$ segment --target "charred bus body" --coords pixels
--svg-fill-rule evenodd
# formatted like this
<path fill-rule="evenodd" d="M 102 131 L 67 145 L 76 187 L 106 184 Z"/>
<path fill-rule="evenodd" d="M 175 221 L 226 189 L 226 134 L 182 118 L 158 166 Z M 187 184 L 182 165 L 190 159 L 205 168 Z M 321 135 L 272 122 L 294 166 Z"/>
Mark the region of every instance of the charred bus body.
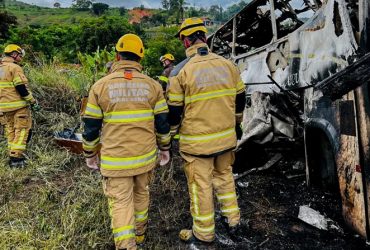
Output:
<path fill-rule="evenodd" d="M 369 97 L 370 61 L 369 46 L 370 22 L 370 4 L 368 0 L 254 0 L 207 39 L 212 51 L 234 61 L 240 69 L 242 78 L 247 86 L 247 94 L 251 105 L 245 109 L 247 119 L 243 123 L 244 134 L 240 146 L 251 142 L 264 146 L 283 140 L 303 144 L 305 152 L 307 184 L 339 189 L 342 203 L 343 216 L 348 225 L 364 237 L 370 240 L 370 104 Z"/>

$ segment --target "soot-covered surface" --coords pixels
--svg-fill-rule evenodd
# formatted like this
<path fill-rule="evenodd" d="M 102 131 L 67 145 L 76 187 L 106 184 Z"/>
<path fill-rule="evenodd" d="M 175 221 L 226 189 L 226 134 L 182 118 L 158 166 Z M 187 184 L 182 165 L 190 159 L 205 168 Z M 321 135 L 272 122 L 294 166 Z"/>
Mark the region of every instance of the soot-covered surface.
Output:
<path fill-rule="evenodd" d="M 279 163 L 267 170 L 248 175 L 237 181 L 242 220 L 241 239 L 232 239 L 228 236 L 225 228 L 221 222 L 219 212 L 216 212 L 216 240 L 212 245 L 206 246 L 194 244 L 189 246 L 181 242 L 178 238 L 179 229 L 191 227 L 191 217 L 189 211 L 189 202 L 186 184 L 186 179 L 182 170 L 181 158 L 176 154 L 170 167 L 157 171 L 155 180 L 152 186 L 152 196 L 150 221 L 147 241 L 144 248 L 149 249 L 314 249 L 361 249 L 366 247 L 365 241 L 348 229 L 345 225 L 341 215 L 341 207 L 338 196 L 316 189 L 307 187 L 305 181 L 303 159 L 298 156 L 285 156 Z M 325 216 L 333 220 L 343 229 L 344 233 L 333 231 L 325 231 L 319 230 L 305 223 L 298 219 L 299 206 L 306 205 L 316 210 Z"/>

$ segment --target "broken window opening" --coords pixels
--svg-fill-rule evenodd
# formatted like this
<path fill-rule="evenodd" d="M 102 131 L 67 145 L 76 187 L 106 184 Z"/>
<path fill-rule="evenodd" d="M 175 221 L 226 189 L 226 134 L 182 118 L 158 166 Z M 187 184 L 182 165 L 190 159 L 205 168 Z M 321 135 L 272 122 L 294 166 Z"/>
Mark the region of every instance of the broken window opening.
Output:
<path fill-rule="evenodd" d="M 316 9 L 316 5 L 312 4 L 309 0 L 292 0 L 287 2 L 283 1 L 277 1 L 277 4 L 275 8 L 275 14 L 277 15 L 278 37 L 279 38 L 283 37 L 297 29 L 305 22 L 314 15 Z"/>
<path fill-rule="evenodd" d="M 339 10 L 338 2 L 335 1 L 334 4 L 334 12 L 333 21 L 335 28 L 335 33 L 338 37 L 343 34 L 343 27 L 340 15 Z"/>
<path fill-rule="evenodd" d="M 257 0 L 252 2 L 248 5 L 235 16 L 235 20 L 237 28 L 235 40 L 235 56 L 246 53 L 253 50 L 253 49 L 261 47 L 273 42 L 273 31 L 271 19 L 271 8 L 269 0 Z M 321 1 L 309 0 L 274 0 L 275 11 L 277 30 L 277 39 L 284 37 L 298 28 L 306 21 L 310 18 L 321 5 Z M 231 19 L 214 34 L 212 40 L 213 40 L 212 47 L 214 52 L 228 58 L 232 58 L 233 36 L 233 19 Z"/>
<path fill-rule="evenodd" d="M 352 27 L 353 32 L 354 32 L 357 43 L 360 43 L 360 33 L 359 35 L 360 30 L 359 9 L 358 0 L 346 0 L 347 9 L 348 11 Z"/>

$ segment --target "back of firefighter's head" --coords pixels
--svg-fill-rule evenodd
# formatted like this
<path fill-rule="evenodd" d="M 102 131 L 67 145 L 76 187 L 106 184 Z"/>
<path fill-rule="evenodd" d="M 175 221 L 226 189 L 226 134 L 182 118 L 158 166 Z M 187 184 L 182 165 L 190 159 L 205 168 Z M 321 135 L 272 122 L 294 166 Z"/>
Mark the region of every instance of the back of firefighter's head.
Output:
<path fill-rule="evenodd" d="M 126 34 L 121 37 L 118 41 L 116 45 L 117 59 L 120 60 L 127 60 L 139 62 L 144 56 L 144 48 L 143 43 L 139 36 L 138 36 L 134 34 Z"/>
<path fill-rule="evenodd" d="M 16 62 L 20 62 L 25 55 L 25 51 L 19 46 L 14 44 L 10 44 L 5 47 L 4 52 L 5 56 L 12 57 Z"/>
<path fill-rule="evenodd" d="M 206 36 L 207 30 L 202 19 L 193 17 L 194 18 L 188 18 L 184 20 L 177 34 L 176 35 L 183 43 L 185 47 L 186 48 L 190 48 L 193 44 L 201 42 L 206 42 Z"/>
<path fill-rule="evenodd" d="M 162 66 L 166 66 L 174 62 L 175 60 L 174 56 L 172 54 L 168 53 L 160 57 L 160 62 L 164 65 Z"/>

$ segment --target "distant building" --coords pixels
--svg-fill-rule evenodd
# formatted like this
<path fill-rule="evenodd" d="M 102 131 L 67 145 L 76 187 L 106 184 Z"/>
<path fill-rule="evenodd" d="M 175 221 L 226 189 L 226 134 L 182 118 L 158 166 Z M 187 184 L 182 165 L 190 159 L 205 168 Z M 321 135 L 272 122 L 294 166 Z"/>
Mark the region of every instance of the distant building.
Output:
<path fill-rule="evenodd" d="M 201 18 L 203 21 L 205 26 L 210 26 L 214 25 L 214 21 L 208 17 L 203 17 Z"/>

